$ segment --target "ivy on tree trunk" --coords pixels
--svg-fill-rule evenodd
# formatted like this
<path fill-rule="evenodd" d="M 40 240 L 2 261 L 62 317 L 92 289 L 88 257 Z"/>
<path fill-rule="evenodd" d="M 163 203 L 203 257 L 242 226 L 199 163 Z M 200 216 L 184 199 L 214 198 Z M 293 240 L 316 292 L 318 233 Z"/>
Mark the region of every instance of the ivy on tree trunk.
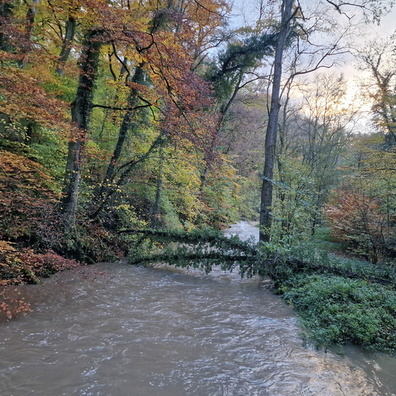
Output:
<path fill-rule="evenodd" d="M 282 63 L 283 53 L 288 35 L 290 30 L 290 24 L 292 17 L 293 0 L 283 0 L 282 6 L 281 25 L 279 34 L 275 50 L 274 68 L 270 109 L 265 142 L 265 156 L 263 178 L 261 193 L 260 220 L 260 241 L 266 242 L 270 242 L 270 233 L 272 222 L 272 217 L 271 210 L 273 194 L 273 178 L 275 159 L 275 153 L 277 134 L 277 126 L 280 107 L 280 92 L 282 72 Z"/>
<path fill-rule="evenodd" d="M 65 175 L 63 203 L 63 210 L 65 217 L 65 224 L 67 230 L 74 226 L 76 212 L 78 201 L 79 189 L 82 166 L 82 154 L 84 147 L 89 120 L 92 108 L 92 102 L 95 79 L 97 74 L 99 58 L 99 53 L 101 45 L 101 32 L 96 30 L 90 30 L 85 36 L 83 44 L 83 50 L 81 58 L 79 82 L 77 89 L 76 98 L 72 105 L 72 122 L 78 130 L 78 136 L 74 136 L 70 141 L 68 147 L 68 154 Z"/>

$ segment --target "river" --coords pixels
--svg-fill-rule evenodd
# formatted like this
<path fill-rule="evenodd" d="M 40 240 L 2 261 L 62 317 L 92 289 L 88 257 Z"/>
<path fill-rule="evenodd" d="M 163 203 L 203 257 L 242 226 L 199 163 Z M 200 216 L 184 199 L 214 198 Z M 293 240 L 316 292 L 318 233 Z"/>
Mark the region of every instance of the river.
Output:
<path fill-rule="evenodd" d="M 300 330 L 294 313 L 281 299 L 262 286 L 260 279 L 240 280 L 237 274 L 215 271 L 208 276 L 196 270 L 178 270 L 167 268 L 147 268 L 119 263 L 114 264 L 104 263 L 57 274 L 39 285 L 24 286 L 21 290 L 33 304 L 35 311 L 16 320 L 0 324 L 0 396 L 38 395 L 43 396 L 76 395 L 81 396 L 177 396 L 188 395 L 211 396 L 249 396 L 346 395 L 350 396 L 381 395 L 396 395 L 396 359 L 380 354 L 366 354 L 356 348 L 348 347 L 345 356 L 304 347 L 299 334 Z M 228 231 L 245 236 L 256 231 L 247 224 L 241 223 Z"/>

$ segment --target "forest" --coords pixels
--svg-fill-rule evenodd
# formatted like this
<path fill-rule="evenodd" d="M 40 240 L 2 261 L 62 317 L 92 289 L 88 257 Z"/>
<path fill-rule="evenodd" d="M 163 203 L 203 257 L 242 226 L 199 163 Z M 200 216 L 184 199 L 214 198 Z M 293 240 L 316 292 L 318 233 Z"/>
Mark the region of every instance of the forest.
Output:
<path fill-rule="evenodd" d="M 138 252 L 164 246 L 164 234 L 174 240 L 223 240 L 212 233 L 240 220 L 258 222 L 263 254 L 246 245 L 235 245 L 245 259 L 251 252 L 258 267 L 245 269 L 250 274 L 265 272 L 273 278 L 278 290 L 304 317 L 304 308 L 314 304 L 297 298 L 328 292 L 327 300 L 339 290 L 341 300 L 347 295 L 371 312 L 369 320 L 356 311 L 354 325 L 329 325 L 327 335 L 316 329 L 323 344 L 350 341 L 384 350 L 396 350 L 396 296 L 394 292 L 396 245 L 396 53 L 391 37 L 373 42 L 356 40 L 369 25 L 378 24 L 391 7 L 388 1 L 358 0 L 351 2 L 320 0 L 315 5 L 301 1 L 258 1 L 246 24 L 227 0 L 0 0 L 0 240 L 0 310 L 8 319 L 30 308 L 23 300 L 7 297 L 7 287 L 36 282 L 54 272 L 100 261 L 116 261 L 128 256 L 135 262 Z M 351 78 L 340 72 L 347 62 L 354 62 L 366 77 L 351 90 Z M 338 301 L 324 312 L 327 325 Z M 364 325 L 361 336 L 352 333 Z M 158 235 L 159 242 L 145 237 Z"/>

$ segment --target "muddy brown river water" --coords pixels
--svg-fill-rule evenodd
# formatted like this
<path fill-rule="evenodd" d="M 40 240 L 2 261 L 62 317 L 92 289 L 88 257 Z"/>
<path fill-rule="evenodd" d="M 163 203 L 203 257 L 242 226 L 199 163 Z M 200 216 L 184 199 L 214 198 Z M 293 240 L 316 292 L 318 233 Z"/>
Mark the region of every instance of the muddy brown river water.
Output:
<path fill-rule="evenodd" d="M 195 270 L 178 271 L 167 268 L 145 268 L 119 263 L 113 264 L 105 263 L 73 271 L 60 273 L 38 285 L 25 287 L 23 291 L 34 305 L 35 311 L 27 316 L 0 325 L 0 396 L 38 395 L 43 396 L 76 395 L 81 396 L 176 396 L 189 395 L 212 396 L 250 396 L 345 395 L 349 396 L 396 395 L 396 359 L 382 354 L 366 354 L 356 348 L 348 347 L 345 356 L 304 347 L 299 334 L 300 330 L 294 313 L 281 299 L 261 287 L 260 279 L 240 280 L 237 274 L 216 271 L 208 275 Z M 240 223 L 229 231 L 246 236 L 256 232 L 248 223 Z"/>

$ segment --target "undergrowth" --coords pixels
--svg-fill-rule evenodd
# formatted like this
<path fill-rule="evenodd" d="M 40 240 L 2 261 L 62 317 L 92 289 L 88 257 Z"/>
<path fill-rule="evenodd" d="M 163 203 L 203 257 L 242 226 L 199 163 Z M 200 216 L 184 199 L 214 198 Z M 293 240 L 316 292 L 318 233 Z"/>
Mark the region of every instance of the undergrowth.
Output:
<path fill-rule="evenodd" d="M 348 343 L 358 345 L 367 350 L 373 350 L 396 354 L 396 281 L 395 266 L 390 264 L 376 265 L 364 261 L 345 258 L 330 254 L 308 243 L 297 247 L 282 247 L 264 246 L 272 259 L 268 260 L 263 272 L 274 281 L 275 289 L 293 308 L 298 313 L 303 332 L 304 339 L 318 347 L 326 349 L 333 346 L 342 346 Z"/>
<path fill-rule="evenodd" d="M 277 290 L 290 305 L 298 312 L 304 332 L 304 337 L 319 347 L 327 348 L 336 345 L 340 346 L 350 342 L 369 350 L 376 350 L 394 353 L 396 349 L 396 293 L 394 289 L 362 280 L 348 279 L 343 277 L 326 274 L 299 274 L 291 277 L 280 284 Z"/>

